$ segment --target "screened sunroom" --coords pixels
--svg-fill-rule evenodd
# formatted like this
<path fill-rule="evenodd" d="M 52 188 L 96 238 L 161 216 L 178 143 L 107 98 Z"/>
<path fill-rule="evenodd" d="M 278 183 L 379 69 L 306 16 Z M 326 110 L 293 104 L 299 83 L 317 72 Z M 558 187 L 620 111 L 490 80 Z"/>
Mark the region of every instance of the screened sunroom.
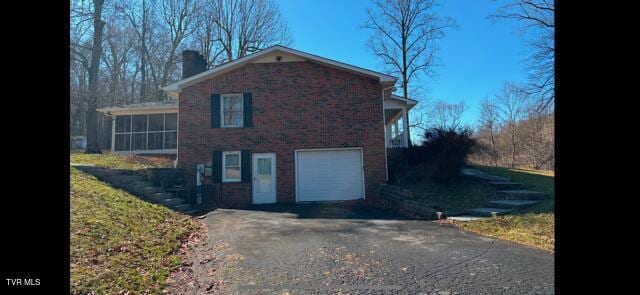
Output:
<path fill-rule="evenodd" d="M 111 152 L 121 154 L 177 154 L 177 101 L 168 101 L 166 102 L 157 102 L 126 105 L 99 109 L 97 110 L 112 118 L 111 139 Z"/>

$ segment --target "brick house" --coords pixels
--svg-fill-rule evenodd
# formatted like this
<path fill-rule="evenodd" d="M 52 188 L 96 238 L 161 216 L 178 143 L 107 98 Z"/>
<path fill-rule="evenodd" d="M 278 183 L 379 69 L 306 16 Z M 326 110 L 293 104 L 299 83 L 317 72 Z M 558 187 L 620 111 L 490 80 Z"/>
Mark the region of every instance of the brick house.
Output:
<path fill-rule="evenodd" d="M 376 197 L 380 186 L 387 181 L 387 149 L 408 146 L 406 114 L 417 102 L 413 100 L 392 95 L 395 77 L 357 67 L 281 46 L 273 46 L 207 71 L 203 57 L 194 51 L 184 51 L 183 56 L 183 79 L 161 88 L 176 100 L 169 103 L 125 106 L 100 110 L 114 116 L 112 151 L 118 153 L 175 153 L 177 166 L 185 169 L 190 185 L 203 184 L 213 186 L 221 202 L 230 206 L 261 203 L 352 200 Z M 143 123 L 146 113 L 147 145 L 143 144 Z M 161 144 L 159 139 L 161 132 L 164 136 Z M 151 129 L 152 120 L 158 124 Z M 160 127 L 161 113 L 164 124 Z"/>

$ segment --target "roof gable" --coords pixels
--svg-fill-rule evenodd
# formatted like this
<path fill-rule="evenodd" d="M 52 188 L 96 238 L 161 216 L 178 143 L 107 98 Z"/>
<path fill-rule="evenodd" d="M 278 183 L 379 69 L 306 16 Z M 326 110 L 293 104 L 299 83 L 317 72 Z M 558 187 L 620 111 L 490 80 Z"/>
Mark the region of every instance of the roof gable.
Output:
<path fill-rule="evenodd" d="M 379 82 L 391 85 L 395 84 L 397 78 L 392 76 L 358 67 L 318 56 L 278 45 L 274 45 L 260 51 L 221 65 L 215 67 L 211 69 L 160 88 L 171 95 L 176 96 L 184 88 L 240 67 L 248 63 L 253 62 L 261 63 L 268 62 L 279 62 L 272 60 L 278 56 L 282 56 L 281 62 L 306 60 L 342 70 L 367 76 L 378 79 Z"/>

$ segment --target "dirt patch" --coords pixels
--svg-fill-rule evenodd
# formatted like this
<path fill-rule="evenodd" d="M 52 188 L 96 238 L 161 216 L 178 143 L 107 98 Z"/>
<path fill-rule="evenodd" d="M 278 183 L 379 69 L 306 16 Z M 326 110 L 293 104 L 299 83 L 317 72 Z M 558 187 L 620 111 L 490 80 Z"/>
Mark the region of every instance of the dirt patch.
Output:
<path fill-rule="evenodd" d="M 214 241 L 207 237 L 207 224 L 201 223 L 200 229 L 183 244 L 178 253 L 183 259 L 183 263 L 167 280 L 167 286 L 162 292 L 166 294 L 211 294 L 228 293 L 232 291 L 232 287 L 235 280 L 233 274 L 236 267 L 244 258 L 235 252 L 226 241 Z"/>

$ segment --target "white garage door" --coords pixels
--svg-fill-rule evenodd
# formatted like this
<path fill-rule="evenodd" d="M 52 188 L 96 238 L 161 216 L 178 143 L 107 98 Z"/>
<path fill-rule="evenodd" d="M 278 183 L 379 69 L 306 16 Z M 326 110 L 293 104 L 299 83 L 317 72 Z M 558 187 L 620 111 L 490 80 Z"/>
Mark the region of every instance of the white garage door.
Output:
<path fill-rule="evenodd" d="M 296 169 L 297 175 L 297 202 L 314 201 L 326 201 L 364 199 L 362 153 L 361 149 L 341 149 L 335 150 L 330 150 L 297 151 Z"/>

